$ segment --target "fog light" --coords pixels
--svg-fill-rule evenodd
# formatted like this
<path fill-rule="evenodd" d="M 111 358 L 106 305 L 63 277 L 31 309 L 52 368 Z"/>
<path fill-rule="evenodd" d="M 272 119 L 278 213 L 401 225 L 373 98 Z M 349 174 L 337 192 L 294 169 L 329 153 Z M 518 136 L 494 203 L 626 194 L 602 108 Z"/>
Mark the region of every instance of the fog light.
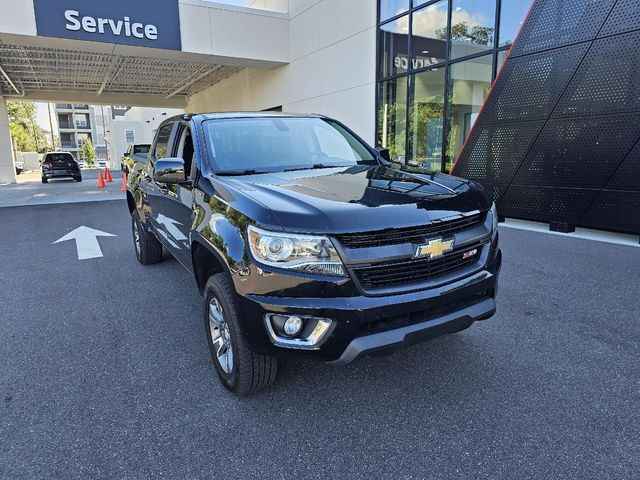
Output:
<path fill-rule="evenodd" d="M 284 326 L 284 330 L 285 334 L 291 337 L 295 337 L 301 332 L 303 325 L 302 319 L 296 316 L 291 316 L 285 321 Z"/>
<path fill-rule="evenodd" d="M 318 350 L 322 344 L 331 332 L 336 324 L 330 319 L 314 317 L 303 315 L 291 315 L 271 313 L 267 313 L 264 317 L 265 324 L 271 340 L 277 346 L 287 348 L 306 350 Z"/>

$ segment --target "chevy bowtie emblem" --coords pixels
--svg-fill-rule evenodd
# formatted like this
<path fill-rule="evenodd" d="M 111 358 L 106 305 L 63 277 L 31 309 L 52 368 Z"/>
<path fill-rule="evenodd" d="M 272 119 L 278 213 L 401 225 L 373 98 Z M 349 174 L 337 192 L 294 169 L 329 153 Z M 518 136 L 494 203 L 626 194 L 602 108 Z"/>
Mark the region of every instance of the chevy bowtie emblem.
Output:
<path fill-rule="evenodd" d="M 414 258 L 422 258 L 426 257 L 432 260 L 442 258 L 446 254 L 452 251 L 454 247 L 454 240 L 432 239 L 427 244 L 418 246 L 415 253 Z"/>

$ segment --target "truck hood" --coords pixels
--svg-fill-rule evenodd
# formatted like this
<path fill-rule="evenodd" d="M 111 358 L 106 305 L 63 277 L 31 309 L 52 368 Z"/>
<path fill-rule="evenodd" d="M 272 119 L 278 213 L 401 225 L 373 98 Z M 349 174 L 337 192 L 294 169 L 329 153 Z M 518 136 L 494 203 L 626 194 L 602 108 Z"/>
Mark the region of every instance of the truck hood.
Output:
<path fill-rule="evenodd" d="M 462 212 L 483 211 L 490 209 L 490 201 L 479 185 L 462 179 L 437 173 L 413 173 L 381 166 L 354 166 L 232 177 L 225 177 L 223 181 L 230 189 L 225 192 L 230 195 L 232 190 L 261 203 L 270 209 L 284 229 L 292 231 L 326 233 L 358 232 L 421 225 L 439 219 L 454 216 Z"/>

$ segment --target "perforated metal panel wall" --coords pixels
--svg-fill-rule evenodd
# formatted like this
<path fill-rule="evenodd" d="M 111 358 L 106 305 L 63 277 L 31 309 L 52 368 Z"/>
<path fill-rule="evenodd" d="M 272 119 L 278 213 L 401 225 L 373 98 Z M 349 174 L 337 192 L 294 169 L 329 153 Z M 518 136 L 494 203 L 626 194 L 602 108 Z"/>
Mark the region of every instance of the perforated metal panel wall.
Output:
<path fill-rule="evenodd" d="M 481 182 L 495 198 L 501 216 L 640 234 L 640 0 L 536 0 L 503 69 L 453 169 L 453 174 Z"/>

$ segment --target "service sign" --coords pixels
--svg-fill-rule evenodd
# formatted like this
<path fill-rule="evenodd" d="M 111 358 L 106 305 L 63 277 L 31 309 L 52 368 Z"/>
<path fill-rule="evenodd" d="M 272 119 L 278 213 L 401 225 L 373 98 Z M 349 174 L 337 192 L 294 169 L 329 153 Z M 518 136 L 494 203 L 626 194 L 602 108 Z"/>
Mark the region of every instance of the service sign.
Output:
<path fill-rule="evenodd" d="M 164 49 L 181 50 L 181 44 L 178 0 L 108 0 L 104 1 L 86 0 L 34 0 L 37 32 L 40 36 L 75 39 Z"/>

